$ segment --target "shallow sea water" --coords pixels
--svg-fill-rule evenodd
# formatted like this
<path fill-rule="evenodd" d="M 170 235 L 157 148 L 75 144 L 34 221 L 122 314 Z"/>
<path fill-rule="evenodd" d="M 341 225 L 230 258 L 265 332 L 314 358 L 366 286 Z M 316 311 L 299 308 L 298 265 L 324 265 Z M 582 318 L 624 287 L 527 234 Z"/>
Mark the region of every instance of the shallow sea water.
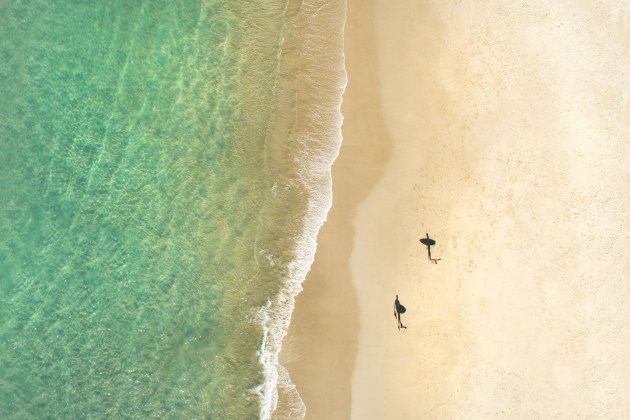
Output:
<path fill-rule="evenodd" d="M 170 1 L 14 1 L 0 2 L 0 266 L 0 418 L 268 418 L 274 407 L 277 381 L 277 353 L 299 285 L 312 261 L 315 237 L 330 205 L 329 169 L 339 147 L 339 103 L 345 80 L 340 48 L 324 53 L 320 42 L 328 30 L 336 30 L 340 41 L 343 13 L 316 2 Z M 325 78 L 306 77 L 312 66 L 305 51 L 329 70 Z"/>

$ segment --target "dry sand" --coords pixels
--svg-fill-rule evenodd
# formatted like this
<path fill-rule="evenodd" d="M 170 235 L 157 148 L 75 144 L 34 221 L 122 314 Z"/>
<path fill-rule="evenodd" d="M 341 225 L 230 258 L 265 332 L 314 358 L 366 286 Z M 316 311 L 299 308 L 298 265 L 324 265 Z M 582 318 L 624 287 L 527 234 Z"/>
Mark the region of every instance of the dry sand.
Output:
<path fill-rule="evenodd" d="M 630 194 L 630 6 L 614 1 L 496 2 L 348 0 L 346 35 L 346 63 L 349 81 L 342 106 L 344 143 L 333 169 L 333 207 L 320 233 L 315 262 L 297 302 L 292 325 L 281 356 L 307 407 L 306 419 L 593 418 L 630 418 Z M 407 308 L 402 321 L 410 328 L 405 332 L 398 332 L 392 309 L 395 293 Z M 428 262 L 425 248 L 418 241 L 427 231 L 437 242 L 432 256 L 443 259 L 436 265 Z"/>

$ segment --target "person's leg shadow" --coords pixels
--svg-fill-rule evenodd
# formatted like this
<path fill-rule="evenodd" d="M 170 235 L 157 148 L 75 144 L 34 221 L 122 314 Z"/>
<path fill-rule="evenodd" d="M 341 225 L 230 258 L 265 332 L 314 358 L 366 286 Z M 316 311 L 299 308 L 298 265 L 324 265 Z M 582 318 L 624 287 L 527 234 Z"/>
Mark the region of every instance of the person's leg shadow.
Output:
<path fill-rule="evenodd" d="M 423 238 L 419 240 L 421 243 L 427 246 L 428 257 L 429 261 L 435 264 L 436 264 L 442 259 L 440 258 L 436 259 L 432 258 L 431 251 L 431 246 L 435 245 L 436 241 L 430 238 L 429 237 L 428 233 L 426 233 L 426 238 Z"/>

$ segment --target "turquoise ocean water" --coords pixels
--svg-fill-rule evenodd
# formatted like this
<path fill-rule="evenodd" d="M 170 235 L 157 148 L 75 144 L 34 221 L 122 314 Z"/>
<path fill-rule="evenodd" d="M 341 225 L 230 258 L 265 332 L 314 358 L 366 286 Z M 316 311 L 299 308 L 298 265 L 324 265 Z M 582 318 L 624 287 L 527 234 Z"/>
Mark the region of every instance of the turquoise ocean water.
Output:
<path fill-rule="evenodd" d="M 338 151 L 340 124 L 339 106 L 344 85 L 342 38 L 345 5 L 316 0 L 50 1 L 0 1 L 0 419 L 71 418 L 176 418 L 249 419 L 271 417 L 279 396 L 290 404 L 277 410 L 273 418 L 300 418 L 304 408 L 277 359 L 296 295 L 313 258 L 316 234 L 330 205 L 330 166 Z"/>

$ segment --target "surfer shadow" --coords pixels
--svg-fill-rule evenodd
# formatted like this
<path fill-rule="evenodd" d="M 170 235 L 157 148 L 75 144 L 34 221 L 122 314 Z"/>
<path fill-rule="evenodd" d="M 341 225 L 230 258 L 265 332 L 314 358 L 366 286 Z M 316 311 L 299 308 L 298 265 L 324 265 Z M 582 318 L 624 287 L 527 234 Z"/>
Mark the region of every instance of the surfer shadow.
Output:
<path fill-rule="evenodd" d="M 432 258 L 431 251 L 431 246 L 435 245 L 436 241 L 430 238 L 427 232 L 426 234 L 426 238 L 423 238 L 419 240 L 422 244 L 427 246 L 428 258 L 431 263 L 437 264 L 439 263 L 437 262 L 441 260 L 441 258 Z"/>
<path fill-rule="evenodd" d="M 399 300 L 398 295 L 397 294 L 395 300 L 394 304 L 394 308 L 395 310 L 394 315 L 397 320 L 398 326 L 398 330 L 404 329 L 405 330 L 408 328 L 402 324 L 401 315 L 402 314 L 406 312 L 406 308 L 401 304 Z"/>

